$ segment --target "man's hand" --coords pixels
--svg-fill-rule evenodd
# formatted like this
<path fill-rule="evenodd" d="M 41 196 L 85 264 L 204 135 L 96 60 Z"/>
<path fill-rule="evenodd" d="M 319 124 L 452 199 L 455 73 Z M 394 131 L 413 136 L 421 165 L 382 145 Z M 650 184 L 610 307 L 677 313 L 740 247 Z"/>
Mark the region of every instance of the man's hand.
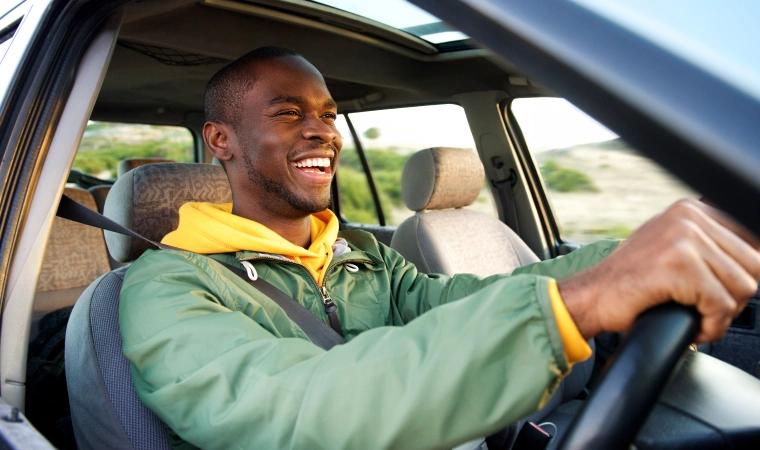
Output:
<path fill-rule="evenodd" d="M 681 200 L 645 224 L 599 265 L 559 282 L 560 293 L 581 334 L 587 339 L 605 331 L 618 332 L 628 330 L 639 314 L 656 305 L 672 300 L 682 304 L 695 306 L 702 316 L 697 342 L 713 341 L 722 337 L 733 319 L 744 307 L 757 290 L 757 281 L 760 277 L 760 240 L 717 209 L 695 200 Z"/>

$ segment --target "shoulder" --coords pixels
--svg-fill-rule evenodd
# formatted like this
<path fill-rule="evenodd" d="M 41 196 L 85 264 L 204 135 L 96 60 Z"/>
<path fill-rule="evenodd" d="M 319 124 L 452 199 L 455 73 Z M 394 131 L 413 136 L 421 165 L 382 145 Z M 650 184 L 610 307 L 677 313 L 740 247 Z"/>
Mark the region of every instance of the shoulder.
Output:
<path fill-rule="evenodd" d="M 344 230 L 339 232 L 338 236 L 346 240 L 351 248 L 353 249 L 379 255 L 382 244 L 378 242 L 374 235 L 366 231 L 355 229 L 353 230 Z"/>
<path fill-rule="evenodd" d="M 211 258 L 227 262 L 230 258 L 235 261 L 234 255 L 226 254 L 203 255 L 190 252 L 173 250 L 152 250 L 147 251 L 131 264 L 125 276 L 125 285 L 137 283 L 143 283 L 149 280 L 160 278 L 166 281 L 167 277 L 200 278 L 205 278 L 217 272 L 212 265 Z"/>
<path fill-rule="evenodd" d="M 402 255 L 388 246 L 378 241 L 374 235 L 366 231 L 360 230 L 348 230 L 339 232 L 339 236 L 345 239 L 353 249 L 369 254 L 389 268 L 411 264 L 406 261 Z"/>

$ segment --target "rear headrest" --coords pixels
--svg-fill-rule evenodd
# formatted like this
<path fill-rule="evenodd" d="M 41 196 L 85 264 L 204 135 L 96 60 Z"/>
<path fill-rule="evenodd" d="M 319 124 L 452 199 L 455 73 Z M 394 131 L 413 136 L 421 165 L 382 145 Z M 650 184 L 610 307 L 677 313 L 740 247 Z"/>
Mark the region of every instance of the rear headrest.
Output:
<path fill-rule="evenodd" d="M 59 217 L 55 217 L 46 248 L 38 279 L 37 292 L 58 291 L 78 287 L 85 287 L 101 275 L 110 270 L 106 248 L 100 230 Z M 62 193 L 92 210 L 96 210 L 96 203 L 91 192 L 78 188 L 66 187 Z"/>
<path fill-rule="evenodd" d="M 161 163 L 141 166 L 119 177 L 108 195 L 104 209 L 104 215 L 142 235 L 154 241 L 159 241 L 167 234 L 177 228 L 179 220 L 178 210 L 184 203 L 192 201 L 218 203 L 232 203 L 232 195 L 228 179 L 222 167 L 209 164 L 183 163 Z M 105 235 L 108 248 L 113 258 L 121 262 L 133 261 L 151 246 L 143 241 L 106 230 Z"/>
<path fill-rule="evenodd" d="M 149 164 L 162 163 L 166 163 L 175 162 L 172 160 L 156 158 L 129 158 L 121 161 L 118 166 L 117 171 L 117 177 L 120 177 L 129 171 L 138 167 Z"/>
<path fill-rule="evenodd" d="M 481 162 L 476 152 L 459 148 L 436 147 L 419 151 L 408 159 L 403 169 L 401 183 L 403 199 L 406 205 L 410 210 L 419 211 L 426 209 L 432 210 L 463 207 L 472 204 L 478 196 L 483 186 L 485 173 Z"/>

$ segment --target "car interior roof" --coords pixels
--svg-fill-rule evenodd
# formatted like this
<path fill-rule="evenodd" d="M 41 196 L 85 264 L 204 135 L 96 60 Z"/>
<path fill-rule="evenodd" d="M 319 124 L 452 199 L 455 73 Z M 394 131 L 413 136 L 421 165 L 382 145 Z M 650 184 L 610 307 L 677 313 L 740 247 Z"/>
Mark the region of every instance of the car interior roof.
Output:
<path fill-rule="evenodd" d="M 117 45 L 92 116 L 96 120 L 166 124 L 182 124 L 189 113 L 202 113 L 204 87 L 212 75 L 227 63 L 257 47 L 275 45 L 290 48 L 302 54 L 322 72 L 341 112 L 376 109 L 409 105 L 451 102 L 454 95 L 467 92 L 497 90 L 507 92 L 511 97 L 546 94 L 546 90 L 533 84 L 508 64 L 497 62 L 488 51 L 474 47 L 467 42 L 456 51 L 444 51 L 417 38 L 373 21 L 344 13 L 336 19 L 333 15 L 336 10 L 315 3 L 274 0 L 235 1 L 223 0 L 169 0 L 131 3 L 127 6 Z"/>

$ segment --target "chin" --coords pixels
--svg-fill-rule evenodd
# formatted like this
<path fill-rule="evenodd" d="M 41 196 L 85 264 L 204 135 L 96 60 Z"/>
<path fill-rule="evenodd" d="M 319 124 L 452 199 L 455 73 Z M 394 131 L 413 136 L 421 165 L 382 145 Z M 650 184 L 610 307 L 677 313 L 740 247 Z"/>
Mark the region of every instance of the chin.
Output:
<path fill-rule="evenodd" d="M 309 214 L 313 214 L 321 212 L 325 210 L 330 206 L 331 200 L 331 196 L 329 192 L 325 195 L 319 196 L 318 198 L 312 197 L 309 198 L 293 196 L 287 200 L 291 207 L 303 213 Z"/>

